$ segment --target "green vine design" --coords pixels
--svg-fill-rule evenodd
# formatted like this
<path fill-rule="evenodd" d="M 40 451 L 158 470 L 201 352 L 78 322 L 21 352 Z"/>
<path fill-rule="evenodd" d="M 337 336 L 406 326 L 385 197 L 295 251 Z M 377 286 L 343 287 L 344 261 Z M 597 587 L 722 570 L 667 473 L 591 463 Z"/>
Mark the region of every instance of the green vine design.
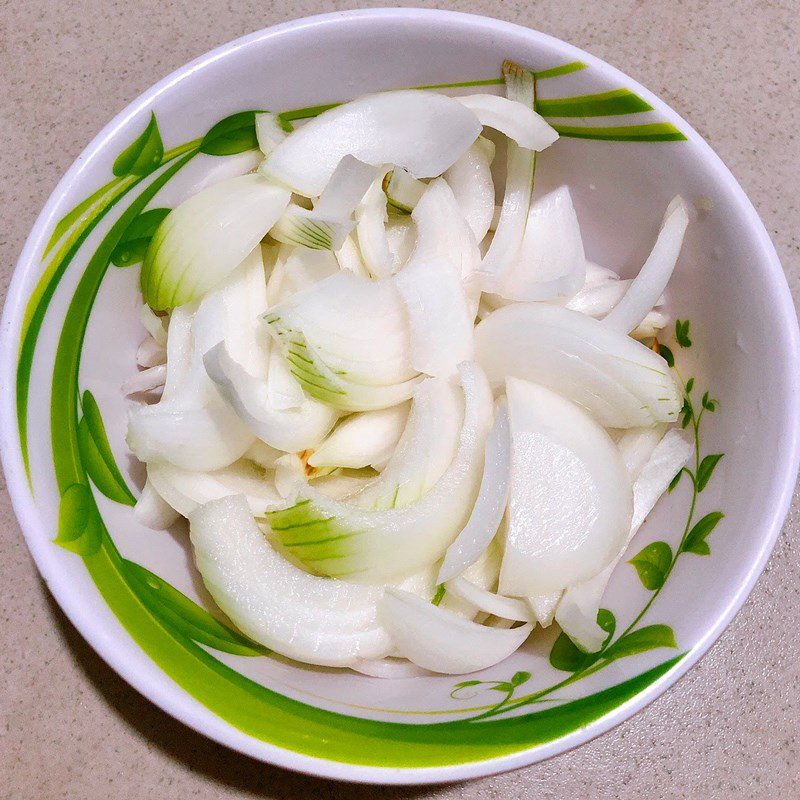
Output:
<path fill-rule="evenodd" d="M 715 413 L 720 403 L 705 390 L 698 403 L 694 377 L 684 381 L 675 367 L 675 357 L 669 347 L 656 341 L 654 347 L 675 371 L 683 388 L 684 402 L 681 414 L 681 428 L 691 428 L 694 447 L 693 466 L 683 466 L 668 485 L 669 494 L 675 489 L 684 474 L 690 479 L 692 491 L 687 518 L 678 544 L 674 551 L 668 542 L 658 540 L 647 545 L 627 562 L 634 567 L 643 586 L 650 594 L 645 604 L 623 632 L 614 640 L 617 619 L 609 609 L 599 609 L 596 622 L 608 634 L 601 648 L 597 653 L 584 653 L 562 631 L 551 648 L 549 660 L 552 668 L 569 673 L 568 677 L 548 687 L 514 700 L 515 690 L 530 678 L 530 673 L 518 673 L 509 681 L 467 681 L 456 684 L 450 697 L 461 700 L 463 688 L 482 686 L 505 693 L 505 698 L 468 721 L 475 721 L 494 717 L 543 700 L 558 690 L 577 682 L 603 669 L 614 661 L 659 648 L 678 648 L 672 629 L 663 623 L 637 627 L 661 592 L 681 555 L 688 554 L 707 556 L 711 553 L 707 538 L 724 517 L 721 511 L 710 512 L 695 521 L 699 496 L 706 488 L 723 455 L 718 453 L 701 456 L 701 424 L 705 415 Z M 675 342 L 682 350 L 691 348 L 690 321 L 678 319 L 675 324 Z"/>
<path fill-rule="evenodd" d="M 562 634 L 551 652 L 551 664 L 570 673 L 557 685 L 519 698 L 515 695 L 532 679 L 529 672 L 517 672 L 507 681 L 464 681 L 453 689 L 452 699 L 462 699 L 470 687 L 498 693 L 501 699 L 477 718 L 422 726 L 363 719 L 324 711 L 277 694 L 226 666 L 204 647 L 250 658 L 268 653 L 143 566 L 122 558 L 106 528 L 92 487 L 112 501 L 130 506 L 135 500 L 115 462 L 96 399 L 79 387 L 79 369 L 86 327 L 98 291 L 109 265 L 127 267 L 140 263 L 154 232 L 170 209 L 148 207 L 158 193 L 195 155 L 226 156 L 257 147 L 254 110 L 238 112 L 218 122 L 202 137 L 165 151 L 156 116 L 152 114 L 140 134 L 120 152 L 113 166 L 113 178 L 57 221 L 42 257 L 43 272 L 29 300 L 23 320 L 16 383 L 16 405 L 22 457 L 31 483 L 28 455 L 28 399 L 32 362 L 43 321 L 59 284 L 89 235 L 112 209 L 138 187 L 143 187 L 101 240 L 85 268 L 66 312 L 55 358 L 50 415 L 53 463 L 61 501 L 55 543 L 80 557 L 106 603 L 132 637 L 165 672 L 212 711 L 249 734 L 298 751 L 356 763 L 388 764 L 384 741 L 395 743 L 388 761 L 398 765 L 441 764 L 440 746 L 450 747 L 448 758 L 466 761 L 514 751 L 561 736 L 609 712 L 669 671 L 681 658 L 680 654 L 637 676 L 579 700 L 561 703 L 550 694 L 622 657 L 656 647 L 676 646 L 668 627 L 655 625 L 628 631 L 609 645 L 616 624 L 610 611 L 602 611 L 597 620 L 610 634 L 601 654 L 584 655 Z M 626 89 L 611 92 L 541 100 L 537 110 L 550 117 L 563 136 L 616 141 L 681 141 L 686 136 L 667 123 L 637 123 L 608 127 L 559 124 L 555 119 L 636 114 L 652 110 L 646 102 Z M 495 717 L 524 705 L 558 701 L 559 706 L 525 716 L 524 728 L 511 718 L 482 726 L 472 726 L 474 719 Z M 698 524 L 683 536 L 683 552 L 700 553 L 712 526 Z M 293 121 L 314 117 L 335 103 L 282 112 L 279 119 L 288 129 Z M 539 80 L 569 75 L 587 67 L 580 61 L 536 73 Z M 704 488 L 716 463 L 691 471 L 695 495 Z M 440 89 L 500 84 L 501 78 L 424 87 Z M 689 408 L 696 435 L 703 412 L 716 403 L 707 397 L 697 415 Z"/>

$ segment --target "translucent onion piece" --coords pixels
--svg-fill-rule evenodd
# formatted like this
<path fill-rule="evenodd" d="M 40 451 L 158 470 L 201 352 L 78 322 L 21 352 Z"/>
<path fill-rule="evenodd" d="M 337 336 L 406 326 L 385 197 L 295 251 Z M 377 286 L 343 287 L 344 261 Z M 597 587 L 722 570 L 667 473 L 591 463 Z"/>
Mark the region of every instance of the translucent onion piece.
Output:
<path fill-rule="evenodd" d="M 365 489 L 354 501 L 360 506 L 373 509 L 402 508 L 415 502 L 438 481 L 453 461 L 459 445 L 461 430 L 464 424 L 464 410 L 463 393 L 448 381 L 441 379 L 429 379 L 418 385 L 415 391 L 412 406 L 400 438 L 379 478 Z"/>
<path fill-rule="evenodd" d="M 256 439 L 245 452 L 242 457 L 251 461 L 265 469 L 274 469 L 277 459 L 283 455 L 284 452 L 271 447 L 265 443 Z"/>
<path fill-rule="evenodd" d="M 398 653 L 419 666 L 434 672 L 449 674 L 469 673 L 493 666 L 506 658 L 519 648 L 531 632 L 533 626 L 528 624 L 509 630 L 489 628 L 470 621 L 407 592 L 390 588 L 386 593 L 380 605 L 380 619 L 390 634 Z"/>
<path fill-rule="evenodd" d="M 142 342 L 137 350 L 136 359 L 138 365 L 145 368 L 156 366 L 166 363 L 166 359 L 167 355 L 165 346 L 156 342 L 152 336 L 148 335 Z"/>
<path fill-rule="evenodd" d="M 474 141 L 480 133 L 481 126 L 476 116 L 457 100 L 430 91 L 400 90 L 365 96 L 322 113 L 297 130 L 275 149 L 261 169 L 303 196 L 314 197 L 321 194 L 342 158 L 349 154 L 368 164 L 393 164 L 407 168 L 416 178 L 432 177 L 443 173 Z"/>
<path fill-rule="evenodd" d="M 210 501 L 233 495 L 243 495 L 253 516 L 261 516 L 281 503 L 281 497 L 259 468 L 246 461 L 239 461 L 222 470 L 207 472 L 195 472 L 181 469 L 163 462 L 151 462 L 148 466 L 148 480 L 161 497 L 181 515 L 187 517 L 198 507 Z"/>
<path fill-rule="evenodd" d="M 298 451 L 316 447 L 321 443 L 336 421 L 338 414 L 335 410 L 311 398 L 305 398 L 300 407 L 277 410 L 269 405 L 268 385 L 265 380 L 254 377 L 232 358 L 225 343 L 221 342 L 204 355 L 204 362 L 207 373 L 223 396 L 247 427 L 256 437 L 274 448 L 287 451 Z"/>
<path fill-rule="evenodd" d="M 405 213 L 411 213 L 427 188 L 425 183 L 413 177 L 409 171 L 402 168 L 395 168 L 384 178 L 385 193 L 389 204 L 395 209 Z"/>
<path fill-rule="evenodd" d="M 657 303 L 665 288 L 674 270 L 682 245 L 684 236 L 689 220 L 686 202 L 678 195 L 672 200 L 667 209 L 655 244 L 647 260 L 619 303 L 615 306 L 603 320 L 604 326 L 617 331 L 628 333 L 636 328 Z"/>
<path fill-rule="evenodd" d="M 457 98 L 461 103 L 474 112 L 483 126 L 492 128 L 504 134 L 522 148 L 537 151 L 543 151 L 558 139 L 558 132 L 548 124 L 546 120 L 534 111 L 532 105 L 521 99 L 512 99 L 490 94 L 475 94 Z"/>
<path fill-rule="evenodd" d="M 393 261 L 401 267 L 407 263 L 416 245 L 416 229 L 410 217 L 406 216 L 391 218 L 386 226 L 386 238 Z"/>
<path fill-rule="evenodd" d="M 284 211 L 290 199 L 288 190 L 275 186 L 259 174 L 248 174 L 223 181 L 207 188 L 187 200 L 171 212 L 159 226 L 147 251 L 141 274 L 141 286 L 145 301 L 154 309 L 160 310 L 182 305 L 202 296 L 223 282 L 255 247 Z"/>
<path fill-rule="evenodd" d="M 362 661 L 350 667 L 355 671 L 370 677 L 395 680 L 429 676 L 431 672 L 404 660 L 386 658 L 381 660 Z"/>
<path fill-rule="evenodd" d="M 174 187 L 167 186 L 159 192 L 159 202 L 168 207 L 174 208 L 205 189 L 228 179 L 248 174 L 256 170 L 263 160 L 263 155 L 259 149 L 251 149 L 239 153 L 223 156 L 200 154 L 193 159 L 192 164 L 183 169 L 193 176 L 197 171 L 199 178 L 188 181 L 188 185 L 183 183 L 186 177 L 182 172 L 182 182 Z"/>
<path fill-rule="evenodd" d="M 531 205 L 519 254 L 500 280 L 496 290 L 503 298 L 521 301 L 544 300 L 556 297 L 572 297 L 584 284 L 586 262 L 580 229 L 569 190 L 565 185 L 539 199 Z"/>
<path fill-rule="evenodd" d="M 165 530 L 169 528 L 179 519 L 180 515 L 159 494 L 148 479 L 145 484 L 133 510 L 133 515 L 136 520 L 145 526 L 154 530 Z"/>
<path fill-rule="evenodd" d="M 559 602 L 563 595 L 563 589 L 545 594 L 533 595 L 527 598 L 528 603 L 538 624 L 543 628 L 549 627 L 553 622 Z"/>
<path fill-rule="evenodd" d="M 617 441 L 617 445 L 631 480 L 634 481 L 638 478 L 639 474 L 652 455 L 654 450 L 664 436 L 664 425 L 644 428 L 633 428 L 625 430 Z"/>
<path fill-rule="evenodd" d="M 140 320 L 142 324 L 158 345 L 166 346 L 167 340 L 167 325 L 169 321 L 169 317 L 157 315 L 147 304 L 141 306 L 140 316 Z"/>
<path fill-rule="evenodd" d="M 240 630 L 254 640 L 287 657 L 311 664 L 336 667 L 355 666 L 364 660 L 381 659 L 391 651 L 392 642 L 378 620 L 377 607 L 383 593 L 382 587 L 360 586 L 310 575 L 292 564 L 274 550 L 257 525 L 244 498 L 235 496 L 214 501 L 199 508 L 190 517 L 190 535 L 198 568 L 208 590 L 218 605 Z"/>
<path fill-rule="evenodd" d="M 476 357 L 494 386 L 500 386 L 507 375 L 534 380 L 586 408 L 604 427 L 615 428 L 639 427 L 677 420 L 682 404 L 682 395 L 663 358 L 642 344 L 623 334 L 608 329 L 600 322 L 580 313 L 549 304 L 526 303 L 509 305 L 494 312 L 475 328 Z"/>
<path fill-rule="evenodd" d="M 661 312 L 655 310 L 648 313 L 639 325 L 631 331 L 630 335 L 638 340 L 648 339 L 656 336 L 668 325 L 670 320 L 668 316 Z"/>
<path fill-rule="evenodd" d="M 285 548 L 309 568 L 320 573 L 365 582 L 377 582 L 407 574 L 431 565 L 442 556 L 457 532 L 462 527 L 478 492 L 483 450 L 491 416 L 491 394 L 482 372 L 473 365 L 462 365 L 461 373 L 465 399 L 465 417 L 455 458 L 440 479 L 418 502 L 403 508 L 374 511 L 349 504 L 330 501 L 310 486 L 301 488 L 296 505 L 269 514 L 269 523 L 273 533 Z"/>
<path fill-rule="evenodd" d="M 531 198 L 535 161 L 535 151 L 519 146 L 515 141 L 509 141 L 507 152 L 507 168 L 505 192 L 500 215 L 493 238 L 479 269 L 485 276 L 488 291 L 494 291 L 493 282 L 500 280 L 513 263 L 519 252 L 524 235 Z M 506 93 L 508 98 L 523 104 L 532 110 L 535 102 L 535 87 L 533 73 L 507 63 L 503 65 L 506 84 Z"/>
<path fill-rule="evenodd" d="M 380 166 L 375 166 L 362 162 L 350 155 L 346 155 L 338 164 L 330 180 L 319 198 L 314 205 L 314 211 L 319 215 L 342 219 L 351 217 L 357 207 L 375 180 L 384 173 L 384 168 Z"/>
<path fill-rule="evenodd" d="M 128 395 L 145 392 L 161 387 L 165 384 L 167 373 L 167 369 L 166 364 L 160 364 L 138 372 L 121 385 L 121 390 L 124 395 Z"/>
<path fill-rule="evenodd" d="M 567 585 L 590 578 L 610 563 L 624 543 L 630 524 L 632 509 L 631 483 L 619 452 L 607 433 L 582 410 L 564 398 L 541 386 L 510 377 L 506 384 L 512 445 L 509 521 L 499 585 L 500 593 L 518 596 L 529 596 L 557 591 Z"/>
<path fill-rule="evenodd" d="M 447 582 L 446 590 L 472 604 L 482 611 L 492 615 L 513 621 L 532 622 L 536 621 L 532 611 L 524 601 L 494 593 L 476 586 L 465 578 L 457 577 Z"/>
<path fill-rule="evenodd" d="M 309 210 L 294 204 L 290 204 L 269 232 L 272 238 L 280 242 L 316 250 L 339 250 L 355 225 L 354 221 L 345 217 L 327 216 L 316 210 Z"/>
<path fill-rule="evenodd" d="M 278 114 L 266 111 L 255 113 L 255 128 L 258 144 L 262 154 L 267 157 L 286 137 L 287 131 L 281 122 Z"/>
<path fill-rule="evenodd" d="M 340 268 L 351 272 L 361 277 L 369 278 L 370 274 L 363 262 L 357 245 L 352 235 L 346 237 L 340 249 L 334 252 Z"/>
<path fill-rule="evenodd" d="M 355 212 L 358 244 L 362 258 L 370 274 L 377 278 L 385 278 L 393 273 L 396 265 L 389 247 L 386 231 L 388 217 L 386 205 L 387 199 L 382 187 L 383 176 L 379 175 L 368 190 Z"/>
<path fill-rule="evenodd" d="M 507 407 L 503 402 L 497 409 L 494 422 L 486 441 L 483 473 L 479 493 L 468 522 L 448 549 L 438 575 L 437 583 L 444 583 L 460 575 L 479 558 L 489 545 L 500 525 L 508 500 L 511 454 L 511 446 Z"/>
<path fill-rule="evenodd" d="M 633 514 L 627 540 L 617 557 L 605 569 L 589 580 L 569 587 L 559 605 L 556 615 L 556 620 L 568 636 L 585 652 L 596 652 L 602 645 L 607 634 L 596 624 L 596 618 L 606 587 L 615 567 L 623 557 L 629 543 L 659 499 L 665 492 L 671 480 L 690 458 L 693 452 L 692 445 L 683 438 L 678 430 L 670 430 L 654 449 L 646 464 L 641 468 L 633 486 Z"/>
<path fill-rule="evenodd" d="M 305 395 L 299 383 L 289 369 L 288 364 L 278 350 L 273 348 L 270 353 L 269 368 L 267 378 L 267 401 L 270 407 L 278 411 L 300 408 L 305 400 Z"/>
<path fill-rule="evenodd" d="M 354 414 L 342 420 L 308 459 L 308 464 L 313 467 L 336 467 L 361 468 L 386 461 L 391 455 L 406 425 L 410 406 L 407 402 L 390 408 Z"/>
<path fill-rule="evenodd" d="M 494 153 L 494 145 L 481 137 L 445 173 L 443 177 L 451 188 L 456 201 L 477 242 L 481 241 L 489 230 L 494 213 L 495 190 L 490 167 L 491 159 Z M 488 149 L 485 143 L 489 143 L 492 147 Z"/>

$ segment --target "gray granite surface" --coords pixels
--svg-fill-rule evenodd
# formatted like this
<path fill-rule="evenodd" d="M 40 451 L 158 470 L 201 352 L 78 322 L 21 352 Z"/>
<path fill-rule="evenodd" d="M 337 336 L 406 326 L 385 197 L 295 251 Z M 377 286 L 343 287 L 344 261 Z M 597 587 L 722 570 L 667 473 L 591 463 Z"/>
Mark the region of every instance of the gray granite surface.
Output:
<path fill-rule="evenodd" d="M 789 800 L 800 797 L 800 504 L 797 497 L 773 556 L 747 604 L 708 655 L 671 690 L 631 720 L 585 746 L 540 765 L 508 774 L 445 787 L 383 789 L 347 786 L 300 777 L 236 755 L 175 722 L 136 693 L 93 653 L 57 608 L 35 571 L 0 481 L 0 798 L 12 799 L 284 798 L 526 798 L 627 799 L 675 798 Z M 800 298 L 800 144 L 797 132 L 800 127 L 800 5 L 797 0 L 538 0 L 512 2 L 473 0 L 438 6 L 492 15 L 536 28 L 575 43 L 620 67 L 665 99 L 711 142 L 751 196 L 776 244 L 797 302 Z M 145 88 L 186 61 L 236 36 L 294 17 L 354 6 L 335 2 L 220 0 L 0 0 L 0 293 L 4 291 L 27 232 L 59 177 L 99 128 Z"/>

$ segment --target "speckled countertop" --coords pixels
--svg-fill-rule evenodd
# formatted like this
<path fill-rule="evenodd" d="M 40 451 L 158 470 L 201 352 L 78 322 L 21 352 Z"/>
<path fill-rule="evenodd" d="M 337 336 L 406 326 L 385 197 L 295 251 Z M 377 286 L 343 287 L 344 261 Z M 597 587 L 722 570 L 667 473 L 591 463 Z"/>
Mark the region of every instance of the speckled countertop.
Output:
<path fill-rule="evenodd" d="M 494 798 L 675 798 L 787 800 L 800 796 L 800 503 L 797 496 L 774 554 L 746 606 L 707 656 L 679 683 L 633 719 L 576 751 L 518 772 L 448 787 L 381 789 L 340 785 L 293 775 L 237 755 L 187 729 L 142 698 L 100 660 L 66 620 L 39 580 L 0 482 L 0 799 L 67 798 L 298 798 Z M 800 299 L 800 59 L 796 58 L 800 26 L 797 0 L 598 0 L 521 0 L 517 2 L 474 0 L 443 5 L 454 9 L 489 14 L 533 27 L 575 43 L 620 67 L 665 99 L 706 137 L 740 180 L 762 216 L 783 262 L 797 303 Z M 246 2 L 242 0 L 29 0 L 0 4 L 0 291 L 4 291 L 28 230 L 57 180 L 102 124 L 157 79 L 210 48 L 248 32 L 294 17 L 353 6 L 331 2 Z"/>

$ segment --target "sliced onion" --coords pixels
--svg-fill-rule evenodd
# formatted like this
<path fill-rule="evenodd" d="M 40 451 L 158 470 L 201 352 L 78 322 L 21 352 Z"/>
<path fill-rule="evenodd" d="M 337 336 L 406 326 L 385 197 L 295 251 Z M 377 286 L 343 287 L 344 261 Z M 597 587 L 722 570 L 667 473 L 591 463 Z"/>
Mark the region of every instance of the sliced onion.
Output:
<path fill-rule="evenodd" d="M 608 329 L 600 322 L 577 312 L 549 304 L 521 303 L 501 308 L 482 321 L 475 330 L 476 357 L 494 386 L 500 386 L 507 375 L 536 381 L 584 407 L 605 427 L 616 428 L 638 427 L 677 420 L 682 404 L 682 395 L 663 358 L 642 344 L 623 334 Z"/>
<path fill-rule="evenodd" d="M 541 386 L 510 377 L 506 383 L 512 446 L 509 521 L 499 585 L 500 593 L 518 596 L 529 596 L 557 591 L 567 585 L 590 578 L 610 563 L 624 542 L 630 525 L 632 506 L 631 483 L 619 452 L 607 433 L 582 410 L 564 398 Z"/>
<path fill-rule="evenodd" d="M 515 141 L 509 141 L 507 152 L 506 186 L 500 216 L 491 242 L 481 264 L 481 273 L 486 275 L 487 290 L 494 291 L 493 283 L 500 280 L 515 261 L 523 240 L 532 193 L 535 162 L 535 151 L 519 146 Z M 507 63 L 504 67 L 507 97 L 533 109 L 535 100 L 535 87 L 533 73 Z"/>
<path fill-rule="evenodd" d="M 380 619 L 390 634 L 398 653 L 419 666 L 434 672 L 453 674 L 469 673 L 490 667 L 505 659 L 520 647 L 532 630 L 532 625 L 528 624 L 509 630 L 491 628 L 472 622 L 409 593 L 394 589 L 388 589 L 380 605 Z"/>
<path fill-rule="evenodd" d="M 339 265 L 342 270 L 347 270 L 361 277 L 368 278 L 370 274 L 363 262 L 359 249 L 352 235 L 346 237 L 340 249 L 335 252 L 335 256 Z"/>
<path fill-rule="evenodd" d="M 480 133 L 481 127 L 477 117 L 457 100 L 433 92 L 413 90 L 400 90 L 365 96 L 322 113 L 286 138 L 267 159 L 262 170 L 301 195 L 312 197 L 320 195 L 343 157 L 349 154 L 368 164 L 393 164 L 407 168 L 416 178 L 432 177 L 443 173 L 472 143 Z"/>
<path fill-rule="evenodd" d="M 143 304 L 140 313 L 140 320 L 142 324 L 158 345 L 165 347 L 167 343 L 167 325 L 169 321 L 169 317 L 157 315 L 147 304 Z"/>
<path fill-rule="evenodd" d="M 617 331 L 628 333 L 636 328 L 657 303 L 665 288 L 674 270 L 682 245 L 685 232 L 689 222 L 688 211 L 684 200 L 678 195 L 672 200 L 667 209 L 655 244 L 647 260 L 619 303 L 615 306 L 603 320 L 604 326 Z"/>
<path fill-rule="evenodd" d="M 504 402 L 499 406 L 485 446 L 484 469 L 478 496 L 467 523 L 448 549 L 438 575 L 437 583 L 444 583 L 462 574 L 471 564 L 475 563 L 488 546 L 499 528 L 508 500 L 511 454 L 511 448 L 508 413 Z"/>
<path fill-rule="evenodd" d="M 283 451 L 278 450 L 256 439 L 244 453 L 243 458 L 251 461 L 267 470 L 274 469 L 277 459 L 283 455 Z"/>
<path fill-rule="evenodd" d="M 555 617 L 556 611 L 563 594 L 563 590 L 559 590 L 545 594 L 531 595 L 526 599 L 538 624 L 543 628 L 549 627 L 552 623 Z"/>
<path fill-rule="evenodd" d="M 559 297 L 572 297 L 584 284 L 586 262 L 580 229 L 569 190 L 565 185 L 549 193 L 532 204 L 529 211 L 524 235 L 519 253 L 494 290 L 507 299 L 520 301 L 543 300 Z"/>
<path fill-rule="evenodd" d="M 543 151 L 558 139 L 558 132 L 548 124 L 546 120 L 534 111 L 532 105 L 520 99 L 488 94 L 475 94 L 457 98 L 461 103 L 474 112 L 483 126 L 492 128 L 504 134 L 523 148 L 536 151 Z"/>
<path fill-rule="evenodd" d="M 640 324 L 630 332 L 630 336 L 638 340 L 642 340 L 656 337 L 669 323 L 669 317 L 665 314 L 657 310 L 653 310 L 647 314 Z"/>
<path fill-rule="evenodd" d="M 368 582 L 384 581 L 427 567 L 443 555 L 449 543 L 463 526 L 479 487 L 482 455 L 491 415 L 491 395 L 482 372 L 473 365 L 462 365 L 461 375 L 465 398 L 465 417 L 455 458 L 437 483 L 417 502 L 403 508 L 373 511 L 350 504 L 331 501 L 309 486 L 300 489 L 298 502 L 284 510 L 270 513 L 269 522 L 274 535 L 298 559 L 308 567 L 323 574 Z"/>
<path fill-rule="evenodd" d="M 138 365 L 142 367 L 147 368 L 165 364 L 167 355 L 165 346 L 156 342 L 152 336 L 148 335 L 142 342 L 137 351 L 136 360 Z"/>
<path fill-rule="evenodd" d="M 278 411 L 300 408 L 305 400 L 305 395 L 299 383 L 291 373 L 287 363 L 279 351 L 273 348 L 270 353 L 270 359 L 267 380 L 267 401 L 269 406 Z"/>
<path fill-rule="evenodd" d="M 226 343 L 221 342 L 205 354 L 203 361 L 207 372 L 223 396 L 251 432 L 258 438 L 274 448 L 287 451 L 298 451 L 316 447 L 321 443 L 336 421 L 338 414 L 335 410 L 311 398 L 305 398 L 299 407 L 279 410 L 270 406 L 268 385 L 266 381 L 253 376 L 231 357 Z"/>
<path fill-rule="evenodd" d="M 386 226 L 388 218 L 386 206 L 387 199 L 382 187 L 383 176 L 381 173 L 375 180 L 364 196 L 355 213 L 359 251 L 370 274 L 378 278 L 387 278 L 393 273 L 396 266 L 390 250 L 386 232 Z"/>
<path fill-rule="evenodd" d="M 638 477 L 640 472 L 651 457 L 656 447 L 664 436 L 664 425 L 644 428 L 633 428 L 625 430 L 617 441 L 617 445 L 631 480 L 635 481 Z"/>
<path fill-rule="evenodd" d="M 655 448 L 633 484 L 633 512 L 630 529 L 625 544 L 614 560 L 598 574 L 589 580 L 569 587 L 559 605 L 556 620 L 568 636 L 585 652 L 596 652 L 602 645 L 607 635 L 596 623 L 596 617 L 608 582 L 614 569 L 624 555 L 627 547 L 646 517 L 666 490 L 672 479 L 692 455 L 693 448 L 677 430 L 670 430 Z"/>
<path fill-rule="evenodd" d="M 490 166 L 494 153 L 494 144 L 481 136 L 447 171 L 443 177 L 451 188 L 456 201 L 477 242 L 481 241 L 489 230 L 494 213 L 495 190 Z"/>
<path fill-rule="evenodd" d="M 378 620 L 377 607 L 383 593 L 382 587 L 360 586 L 310 575 L 292 564 L 273 549 L 256 523 L 244 498 L 236 496 L 209 502 L 190 515 L 190 535 L 197 565 L 207 588 L 217 604 L 240 630 L 254 640 L 285 656 L 311 664 L 337 667 L 357 665 L 364 660 L 381 659 L 390 652 L 393 643 Z"/>
<path fill-rule="evenodd" d="M 315 209 L 309 210 L 295 204 L 290 204 L 269 232 L 271 237 L 277 241 L 314 250 L 339 250 L 355 225 L 354 221 L 346 217 L 325 216 Z"/>
<path fill-rule="evenodd" d="M 188 199 L 207 188 L 223 181 L 250 173 L 257 169 L 264 157 L 259 149 L 251 149 L 239 153 L 223 156 L 201 154 L 193 159 L 192 163 L 182 170 L 182 180 L 179 185 L 171 188 L 170 184 L 159 192 L 159 201 L 165 206 L 175 208 Z M 185 184 L 186 177 L 185 172 L 193 177 L 197 173 L 199 178 L 190 180 Z"/>
<path fill-rule="evenodd" d="M 375 166 L 362 162 L 350 155 L 346 155 L 340 161 L 321 195 L 314 205 L 314 211 L 320 215 L 338 218 L 350 218 L 372 185 L 384 172 L 384 168 L 380 166 Z"/>
<path fill-rule="evenodd" d="M 255 113 L 255 128 L 257 140 L 261 153 L 266 157 L 285 139 L 288 132 L 282 123 L 278 114 L 266 111 Z"/>
<path fill-rule="evenodd" d="M 207 472 L 197 472 L 181 469 L 163 462 L 151 462 L 148 466 L 148 479 L 152 486 L 165 501 L 182 516 L 188 517 L 194 510 L 208 502 L 233 495 L 243 495 L 253 516 L 261 516 L 281 503 L 281 497 L 262 472 L 251 463 L 239 461 L 222 470 Z"/>
<path fill-rule="evenodd" d="M 521 600 L 494 593 L 476 586 L 465 578 L 457 577 L 447 582 L 446 587 L 448 591 L 474 605 L 483 612 L 512 621 L 535 622 L 536 620 L 532 612 L 525 602 Z"/>
<path fill-rule="evenodd" d="M 134 518 L 143 525 L 154 530 L 165 530 L 169 528 L 181 517 L 161 496 L 155 489 L 149 479 L 145 483 L 142 492 L 135 505 L 133 511 Z"/>
<path fill-rule="evenodd" d="M 430 378 L 417 386 L 410 412 L 397 445 L 378 479 L 364 490 L 353 502 L 370 509 L 401 508 L 415 502 L 438 481 L 453 461 L 459 445 L 460 435 L 464 422 L 464 404 L 461 392 L 447 380 Z"/>
<path fill-rule="evenodd" d="M 386 238 L 393 261 L 399 268 L 406 264 L 413 253 L 416 243 L 416 228 L 409 215 L 401 216 L 396 216 L 390 219 L 386 227 Z"/>
<path fill-rule="evenodd" d="M 146 392 L 164 386 L 167 375 L 167 369 L 166 364 L 160 364 L 138 372 L 122 384 L 121 390 L 124 395 Z"/>
<path fill-rule="evenodd" d="M 398 167 L 391 171 L 384 180 L 385 192 L 388 202 L 393 208 L 405 213 L 411 213 L 427 188 L 425 183 L 413 177 L 408 170 Z"/>
<path fill-rule="evenodd" d="M 407 661 L 393 658 L 385 658 L 381 660 L 364 660 L 350 667 L 355 671 L 370 677 L 395 680 L 429 676 L 431 672 Z"/>
<path fill-rule="evenodd" d="M 360 468 L 384 462 L 389 459 L 406 425 L 409 411 L 409 404 L 405 403 L 390 408 L 354 414 L 341 421 L 326 439 L 308 459 L 308 464 L 313 467 L 335 467 Z"/>
<path fill-rule="evenodd" d="M 248 174 L 223 181 L 207 188 L 187 200 L 171 212 L 159 226 L 147 251 L 141 274 L 142 291 L 146 302 L 156 311 L 182 305 L 202 296 L 223 282 L 255 247 L 284 211 L 290 199 L 288 190 L 275 186 L 259 174 Z"/>

